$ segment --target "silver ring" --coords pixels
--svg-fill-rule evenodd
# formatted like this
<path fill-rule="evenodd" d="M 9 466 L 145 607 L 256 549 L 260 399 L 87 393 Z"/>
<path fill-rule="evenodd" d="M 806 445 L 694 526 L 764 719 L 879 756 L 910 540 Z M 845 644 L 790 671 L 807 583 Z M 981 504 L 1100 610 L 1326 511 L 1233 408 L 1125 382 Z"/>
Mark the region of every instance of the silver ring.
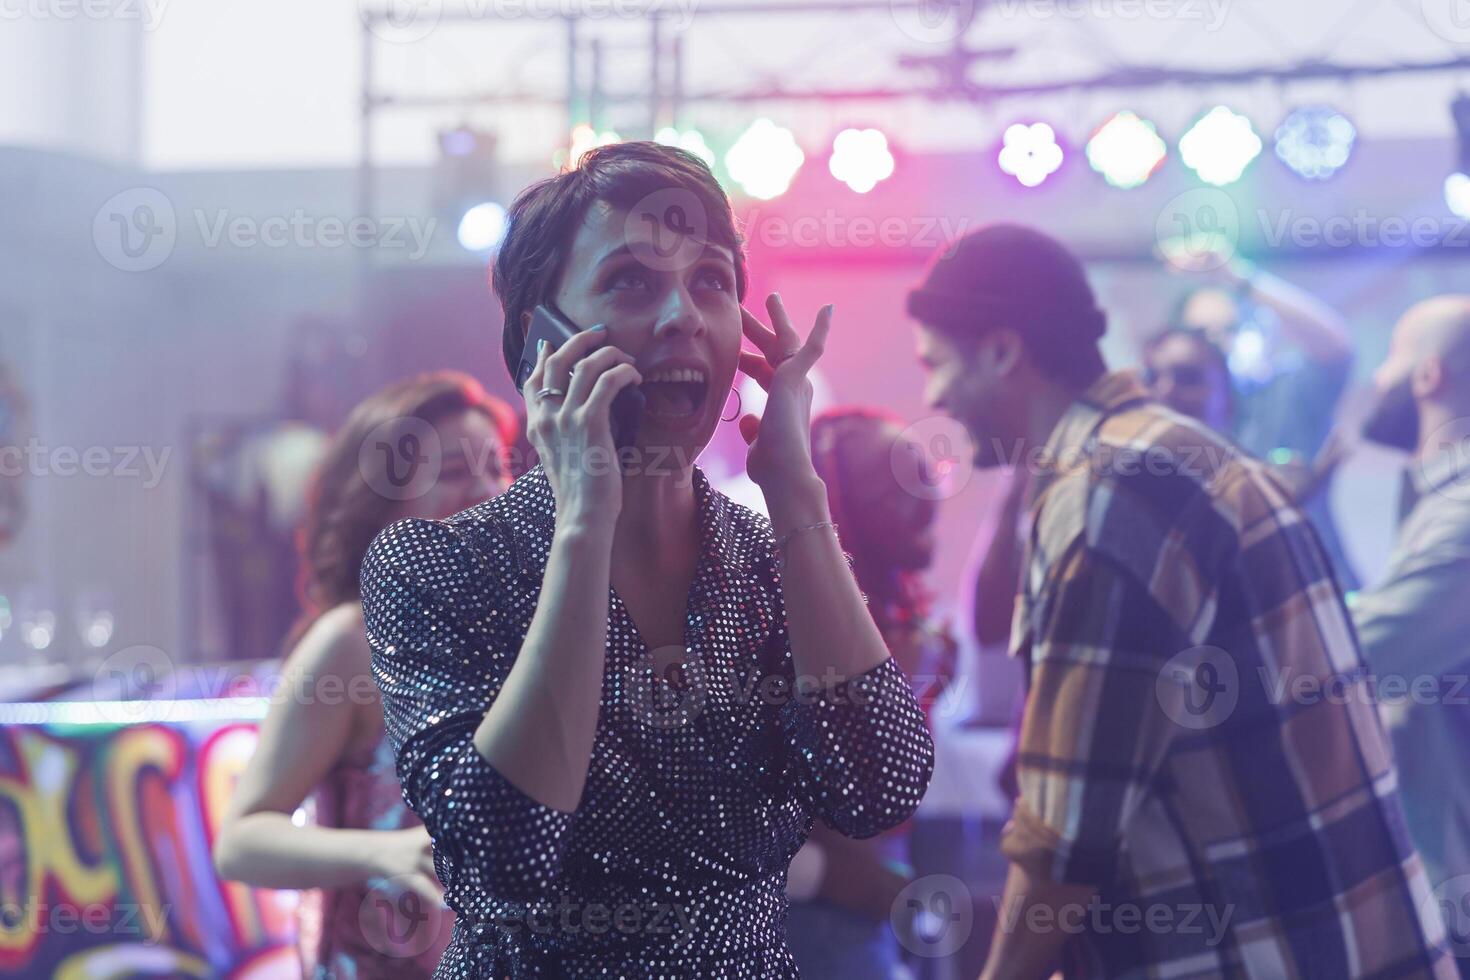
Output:
<path fill-rule="evenodd" d="M 549 386 L 540 388 L 536 393 L 537 399 L 539 400 L 549 396 L 565 397 L 566 393 L 564 389 Z"/>

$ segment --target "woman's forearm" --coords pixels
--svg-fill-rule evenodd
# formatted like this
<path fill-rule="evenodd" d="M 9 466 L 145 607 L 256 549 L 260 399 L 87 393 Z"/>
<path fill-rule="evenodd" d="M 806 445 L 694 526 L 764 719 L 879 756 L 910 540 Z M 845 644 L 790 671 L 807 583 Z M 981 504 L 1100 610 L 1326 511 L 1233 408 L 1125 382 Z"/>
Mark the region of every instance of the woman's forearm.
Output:
<path fill-rule="evenodd" d="M 611 522 L 586 522 L 570 517 L 557 523 L 537 607 L 522 646 L 500 692 L 475 733 L 474 742 L 479 753 L 519 790 L 540 804 L 569 813 L 577 808 L 589 768 L 598 719 L 606 642 L 607 610 L 613 529 Z"/>
<path fill-rule="evenodd" d="M 1351 358 L 1352 352 L 1351 335 L 1343 316 L 1325 302 L 1303 289 L 1264 271 L 1257 270 L 1246 278 L 1252 299 L 1274 311 L 1280 319 L 1283 332 L 1298 344 L 1310 359 L 1323 363 L 1333 363 Z"/>
<path fill-rule="evenodd" d="M 258 887 L 282 889 L 335 888 L 359 883 L 385 873 L 377 861 L 382 852 L 382 831 L 295 825 L 289 815 L 276 812 L 256 812 L 239 817 L 230 823 L 215 842 L 214 853 L 215 866 L 223 877 Z"/>
<path fill-rule="evenodd" d="M 796 532 L 783 547 L 782 591 L 785 603 L 789 638 L 798 682 L 824 687 L 875 668 L 890 656 L 881 635 L 869 613 L 834 532 L 826 527 Z M 807 485 L 766 495 L 774 532 L 778 540 L 793 530 L 830 520 L 826 488 L 814 474 Z"/>

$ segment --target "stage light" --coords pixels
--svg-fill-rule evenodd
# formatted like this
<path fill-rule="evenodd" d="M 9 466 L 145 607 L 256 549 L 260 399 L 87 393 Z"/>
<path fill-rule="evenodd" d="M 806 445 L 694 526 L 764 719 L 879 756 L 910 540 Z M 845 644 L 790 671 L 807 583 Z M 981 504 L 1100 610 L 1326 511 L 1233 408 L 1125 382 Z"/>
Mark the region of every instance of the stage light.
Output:
<path fill-rule="evenodd" d="M 1090 137 L 1085 150 L 1089 163 L 1111 185 L 1125 190 L 1140 186 L 1155 172 L 1167 155 L 1167 147 L 1153 124 L 1128 111 L 1123 111 L 1112 116 Z"/>
<path fill-rule="evenodd" d="M 506 212 L 504 207 L 495 202 L 485 202 L 469 208 L 461 218 L 456 233 L 461 246 L 470 252 L 489 252 L 499 245 L 506 231 Z"/>
<path fill-rule="evenodd" d="M 694 129 L 681 131 L 673 127 L 664 127 L 655 134 L 655 142 L 677 147 L 691 153 L 700 159 L 713 170 L 715 163 L 715 155 L 700 131 Z"/>
<path fill-rule="evenodd" d="M 1290 113 L 1278 128 L 1275 135 L 1275 153 L 1294 172 L 1305 179 L 1324 180 L 1336 173 L 1349 159 L 1356 136 L 1356 130 L 1345 116 L 1328 106 L 1309 106 L 1299 108 Z"/>
<path fill-rule="evenodd" d="M 1196 121 L 1178 142 L 1181 159 L 1202 181 L 1217 186 L 1225 186 L 1237 180 L 1251 161 L 1259 155 L 1263 144 L 1247 117 L 1236 113 L 1224 106 L 1217 106 Z"/>
<path fill-rule="evenodd" d="M 1444 183 L 1444 194 L 1446 203 L 1451 212 L 1463 219 L 1470 220 L 1470 176 L 1462 172 L 1456 172 L 1447 177 Z"/>
<path fill-rule="evenodd" d="M 829 169 L 832 175 L 858 193 L 867 193 L 880 181 L 888 178 L 894 171 L 894 159 L 888 147 L 886 136 L 880 130 L 848 128 L 839 132 L 834 139 Z"/>
<path fill-rule="evenodd" d="M 1273 370 L 1269 345 L 1258 323 L 1253 320 L 1241 325 L 1236 333 L 1227 360 L 1233 377 L 1263 383 L 1270 378 Z"/>
<path fill-rule="evenodd" d="M 999 166 L 1004 172 L 1013 176 L 1025 187 L 1036 187 L 1061 167 L 1064 155 L 1056 140 L 1054 130 L 1046 123 L 1039 122 L 1028 125 L 1019 123 L 1008 126 L 1003 135 L 1003 146 L 998 157 Z"/>
<path fill-rule="evenodd" d="M 1452 103 L 1451 109 L 1457 136 L 1457 147 L 1456 170 L 1444 181 L 1444 194 L 1446 203 L 1452 213 L 1461 218 L 1470 220 L 1470 94 L 1460 93 Z"/>
<path fill-rule="evenodd" d="M 466 157 L 474 155 L 480 148 L 482 134 L 466 126 L 442 131 L 437 135 L 441 154 L 452 157 Z"/>
<path fill-rule="evenodd" d="M 614 131 L 596 131 L 591 125 L 580 124 L 572 130 L 569 149 L 566 158 L 573 170 L 580 165 L 582 158 L 591 149 L 620 142 L 622 138 Z"/>
<path fill-rule="evenodd" d="M 732 178 L 748 196 L 763 200 L 775 198 L 787 190 L 804 161 L 804 154 L 790 131 L 763 117 L 755 121 L 735 142 L 725 154 L 726 168 Z"/>

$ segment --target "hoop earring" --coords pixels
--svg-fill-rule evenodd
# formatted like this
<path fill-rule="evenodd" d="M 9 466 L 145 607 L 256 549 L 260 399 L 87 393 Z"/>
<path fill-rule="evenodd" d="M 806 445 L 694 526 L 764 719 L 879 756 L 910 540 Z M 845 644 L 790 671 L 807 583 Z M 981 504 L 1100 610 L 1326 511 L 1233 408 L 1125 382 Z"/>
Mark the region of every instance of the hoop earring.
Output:
<path fill-rule="evenodd" d="M 737 407 L 734 414 L 730 417 L 726 418 L 722 415 L 720 420 L 723 422 L 733 421 L 739 418 L 743 407 L 743 403 L 738 388 L 732 387 L 731 392 L 737 399 Z"/>

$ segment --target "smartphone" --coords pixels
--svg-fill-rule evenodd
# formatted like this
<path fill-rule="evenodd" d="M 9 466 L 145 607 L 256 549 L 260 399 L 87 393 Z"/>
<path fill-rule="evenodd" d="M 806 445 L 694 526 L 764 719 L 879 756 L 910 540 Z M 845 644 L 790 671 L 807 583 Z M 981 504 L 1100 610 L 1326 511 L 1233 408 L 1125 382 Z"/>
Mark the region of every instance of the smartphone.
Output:
<path fill-rule="evenodd" d="M 533 312 L 515 379 L 516 389 L 521 392 L 535 367 L 539 342 L 544 339 L 556 350 L 581 330 L 550 303 L 537 306 Z M 613 434 L 616 447 L 620 451 L 632 445 L 637 433 L 645 403 L 645 397 L 637 385 L 624 387 L 615 397 L 610 411 Z"/>

